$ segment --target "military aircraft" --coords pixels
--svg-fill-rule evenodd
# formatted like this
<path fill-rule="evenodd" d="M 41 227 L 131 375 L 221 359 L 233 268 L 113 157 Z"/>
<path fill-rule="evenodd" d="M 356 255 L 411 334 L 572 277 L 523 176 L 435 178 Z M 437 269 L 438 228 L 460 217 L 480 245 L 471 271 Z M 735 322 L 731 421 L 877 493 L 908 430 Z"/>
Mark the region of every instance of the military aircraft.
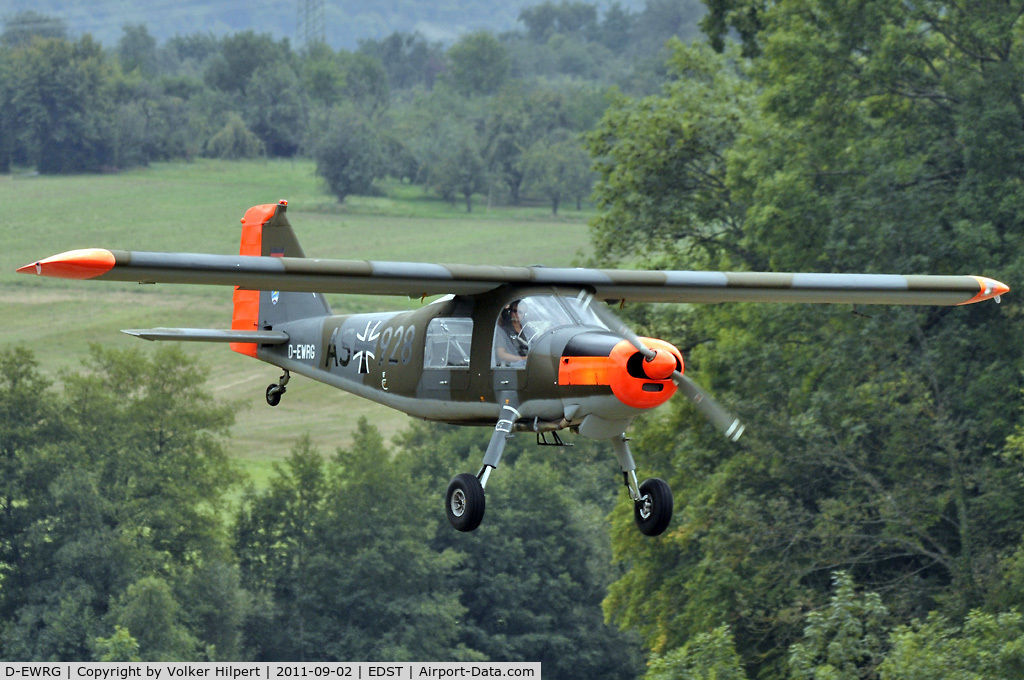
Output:
<path fill-rule="evenodd" d="M 21 273 L 73 279 L 235 286 L 231 330 L 160 328 L 123 331 L 143 339 L 230 343 L 231 349 L 284 369 L 279 381 L 266 387 L 267 404 L 279 404 L 293 372 L 427 420 L 494 428 L 479 471 L 455 475 L 448 487 L 445 504 L 448 519 L 457 531 L 473 531 L 482 522 L 485 506 L 484 488 L 513 432 L 535 432 L 539 443 L 564 444 L 558 433 L 566 428 L 588 438 L 610 441 L 634 506 L 635 523 L 644 535 L 661 535 L 671 520 L 673 504 L 669 484 L 656 478 L 639 483 L 625 432 L 636 415 L 661 405 L 681 390 L 722 434 L 735 441 L 743 432 L 742 424 L 685 374 L 682 353 L 666 341 L 635 336 L 603 303 L 650 302 L 782 302 L 927 305 L 963 305 L 999 297 L 1010 289 L 1003 283 L 982 276 L 912 276 L 867 274 L 601 270 L 597 269 L 455 265 L 403 262 L 306 259 L 286 216 L 287 201 L 251 207 L 243 216 L 240 252 L 238 256 L 89 249 L 64 252 L 17 269 Z M 399 295 L 421 300 L 420 308 L 409 311 L 333 316 L 323 293 Z M 426 297 L 444 296 L 423 305 Z"/>

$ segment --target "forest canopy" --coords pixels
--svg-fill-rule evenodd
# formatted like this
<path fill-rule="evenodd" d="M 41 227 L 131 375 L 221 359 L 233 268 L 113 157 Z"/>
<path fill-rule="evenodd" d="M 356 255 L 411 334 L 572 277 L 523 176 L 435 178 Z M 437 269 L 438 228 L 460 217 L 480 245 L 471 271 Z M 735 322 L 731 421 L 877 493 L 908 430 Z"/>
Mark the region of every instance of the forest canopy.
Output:
<path fill-rule="evenodd" d="M 524 30 L 496 34 L 485 29 L 466 33 L 446 44 L 415 32 L 361 40 L 356 50 L 334 49 L 320 40 L 294 47 L 288 38 L 248 30 L 219 36 L 209 32 L 174 36 L 159 43 L 145 24 L 125 23 L 116 44 L 103 46 L 88 34 L 72 38 L 64 20 L 30 11 L 7 16 L 0 37 L 0 173 L 19 168 L 48 173 L 113 172 L 158 161 L 189 160 L 202 156 L 233 159 L 304 156 L 314 158 L 329 189 L 341 202 L 350 194 L 373 194 L 384 177 L 419 184 L 472 211 L 472 194 L 486 192 L 489 201 L 517 205 L 528 195 L 557 211 L 563 202 L 582 203 L 594 184 L 579 138 L 603 114 L 609 91 L 643 92 L 657 88 L 663 45 L 671 36 L 695 37 L 703 7 L 695 0 L 657 0 L 634 12 L 615 5 L 600 13 L 596 4 L 551 1 L 523 9 L 518 19 Z"/>

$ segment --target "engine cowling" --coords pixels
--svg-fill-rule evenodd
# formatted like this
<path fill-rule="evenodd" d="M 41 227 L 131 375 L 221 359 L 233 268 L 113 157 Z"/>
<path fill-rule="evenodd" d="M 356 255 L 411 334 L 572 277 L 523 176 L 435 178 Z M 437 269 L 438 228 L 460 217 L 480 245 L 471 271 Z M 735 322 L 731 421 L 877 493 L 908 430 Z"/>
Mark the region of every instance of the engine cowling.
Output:
<path fill-rule="evenodd" d="M 612 334 L 595 332 L 578 335 L 567 344 L 559 361 L 558 385 L 607 385 L 618 400 L 627 406 L 639 409 L 650 409 L 661 405 L 674 395 L 677 388 L 671 377 L 674 371 L 683 372 L 683 357 L 676 347 L 662 340 L 651 338 L 643 338 L 644 345 L 656 352 L 652 360 L 646 359 L 630 342 Z"/>

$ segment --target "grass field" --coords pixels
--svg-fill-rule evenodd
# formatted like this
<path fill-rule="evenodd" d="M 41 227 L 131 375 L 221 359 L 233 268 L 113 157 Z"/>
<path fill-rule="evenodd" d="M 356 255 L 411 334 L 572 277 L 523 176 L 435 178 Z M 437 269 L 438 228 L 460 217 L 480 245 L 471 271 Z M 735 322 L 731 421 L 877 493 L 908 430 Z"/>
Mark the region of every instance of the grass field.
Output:
<path fill-rule="evenodd" d="M 569 211 L 554 218 L 547 207 L 488 209 L 481 199 L 470 214 L 406 185 L 387 186 L 382 197 L 351 197 L 343 206 L 326 193 L 308 161 L 232 162 L 205 160 L 187 164 L 156 164 L 146 169 L 110 175 L 58 177 L 0 175 L 0 209 L 4 215 L 2 251 L 0 255 L 0 346 L 23 345 L 35 351 L 45 373 L 58 380 L 62 371 L 79 367 L 90 343 L 127 347 L 150 347 L 120 333 L 118 329 L 160 326 L 230 327 L 231 289 L 199 286 L 140 286 L 136 284 L 69 282 L 13 274 L 17 267 L 58 252 L 85 247 L 137 250 L 237 253 L 241 214 L 251 205 L 289 200 L 289 218 L 308 255 L 328 258 L 427 261 L 448 263 L 569 266 L 588 251 L 587 214 Z M 290 383 L 287 397 L 272 411 L 264 402 L 264 389 L 280 374 L 276 368 L 231 352 L 226 346 L 184 343 L 182 347 L 202 360 L 213 395 L 238 407 L 230 450 L 257 479 L 288 452 L 300 434 L 307 431 L 325 454 L 349 443 L 358 416 L 367 415 L 388 438 L 409 422 L 407 416 L 299 377 Z M 421 302 L 392 297 L 330 296 L 336 313 L 408 308 Z"/>

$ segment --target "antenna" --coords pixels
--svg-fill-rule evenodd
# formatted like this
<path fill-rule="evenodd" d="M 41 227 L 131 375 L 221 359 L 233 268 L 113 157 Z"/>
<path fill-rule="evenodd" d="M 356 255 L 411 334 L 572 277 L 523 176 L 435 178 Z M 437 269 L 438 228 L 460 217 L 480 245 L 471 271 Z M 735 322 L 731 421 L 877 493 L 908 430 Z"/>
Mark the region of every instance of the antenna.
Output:
<path fill-rule="evenodd" d="M 304 46 L 308 47 L 318 42 L 325 42 L 325 25 L 324 0 L 297 0 L 297 38 Z"/>

